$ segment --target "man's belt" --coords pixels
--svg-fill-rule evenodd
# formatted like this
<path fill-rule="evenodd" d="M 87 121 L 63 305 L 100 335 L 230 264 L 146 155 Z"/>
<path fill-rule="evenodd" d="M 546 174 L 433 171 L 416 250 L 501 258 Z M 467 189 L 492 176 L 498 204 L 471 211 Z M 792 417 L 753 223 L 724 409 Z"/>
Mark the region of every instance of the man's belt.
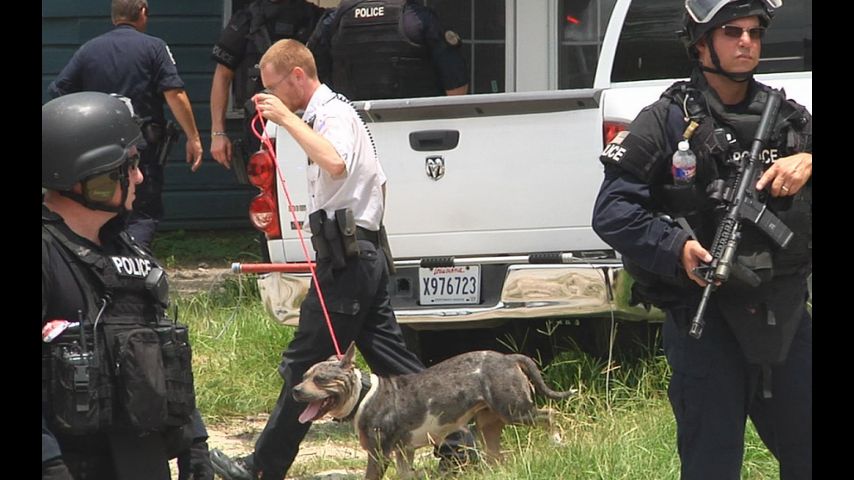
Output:
<path fill-rule="evenodd" d="M 362 227 L 357 227 L 356 232 L 356 238 L 359 240 L 365 240 L 370 242 L 376 246 L 379 246 L 379 232 L 375 231 L 371 231 Z"/>

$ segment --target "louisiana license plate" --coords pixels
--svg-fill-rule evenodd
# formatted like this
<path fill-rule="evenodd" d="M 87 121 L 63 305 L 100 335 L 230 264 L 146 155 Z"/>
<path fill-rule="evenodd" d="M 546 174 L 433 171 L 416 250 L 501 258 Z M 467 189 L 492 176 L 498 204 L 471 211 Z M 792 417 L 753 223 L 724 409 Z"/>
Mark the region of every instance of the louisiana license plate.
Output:
<path fill-rule="evenodd" d="M 459 267 L 449 267 L 419 268 L 419 288 L 421 305 L 469 304 L 477 304 L 480 300 L 480 266 L 461 266 Z"/>

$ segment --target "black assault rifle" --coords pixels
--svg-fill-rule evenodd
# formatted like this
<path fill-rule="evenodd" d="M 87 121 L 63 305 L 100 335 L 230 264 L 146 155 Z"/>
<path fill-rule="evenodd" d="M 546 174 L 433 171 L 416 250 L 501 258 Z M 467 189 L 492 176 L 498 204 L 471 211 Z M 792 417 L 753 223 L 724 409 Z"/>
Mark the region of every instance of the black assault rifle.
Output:
<path fill-rule="evenodd" d="M 716 283 L 727 282 L 734 266 L 739 269 L 740 265 L 734 265 L 735 254 L 741 239 L 742 220 L 750 221 L 766 234 L 781 248 L 786 248 L 793 235 L 792 231 L 775 215 L 767 209 L 767 205 L 759 199 L 755 186 L 762 172 L 760 155 L 769 137 L 776 120 L 778 110 L 782 100 L 779 92 L 770 91 L 751 146 L 748 158 L 742 159 L 735 182 L 734 194 L 726 200 L 729 204 L 723 219 L 717 229 L 710 251 L 713 258 L 709 265 L 698 269 L 703 279 L 708 283 L 704 290 L 695 316 L 692 321 L 689 332 L 692 337 L 699 339 L 702 335 L 705 323 L 703 318 L 711 294 L 716 287 Z M 747 271 L 748 282 L 758 286 L 760 280 L 753 272 Z M 741 268 L 740 273 L 748 269 Z"/>

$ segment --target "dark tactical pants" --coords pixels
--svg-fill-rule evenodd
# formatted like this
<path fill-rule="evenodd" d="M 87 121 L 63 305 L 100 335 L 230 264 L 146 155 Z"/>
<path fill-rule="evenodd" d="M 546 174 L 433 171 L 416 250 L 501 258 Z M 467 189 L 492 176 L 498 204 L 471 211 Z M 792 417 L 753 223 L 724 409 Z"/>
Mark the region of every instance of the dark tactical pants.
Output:
<path fill-rule="evenodd" d="M 407 349 L 390 303 L 387 289 L 388 273 L 383 252 L 370 242 L 359 240 L 360 257 L 348 258 L 346 267 L 333 273 L 329 261 L 318 261 L 317 274 L 341 352 L 353 341 L 375 374 L 383 376 L 413 373 L 423 370 L 424 366 L 416 356 Z M 300 443 L 309 430 L 310 423 L 302 424 L 297 420 L 306 404 L 296 402 L 292 396 L 292 387 L 302 381 L 303 374 L 315 363 L 325 360 L 335 352 L 313 283 L 301 307 L 299 325 L 294 338 L 285 351 L 279 371 L 284 380 L 283 388 L 264 430 L 257 441 L 251 463 L 263 473 L 262 479 L 282 480 L 297 455 Z"/>
<path fill-rule="evenodd" d="M 140 150 L 141 159 L 140 168 L 143 174 L 143 182 L 136 186 L 136 197 L 133 204 L 133 210 L 129 216 L 127 230 L 135 240 L 145 246 L 150 248 L 157 226 L 164 213 L 162 198 L 162 192 L 164 181 L 164 167 L 157 164 L 155 156 L 156 145 L 148 145 L 144 150 Z"/>
<path fill-rule="evenodd" d="M 681 480 L 739 480 L 743 460 L 746 419 L 750 418 L 764 443 L 780 463 L 780 479 L 785 480 L 812 479 L 812 318 L 805 312 L 796 333 L 786 361 L 772 370 L 772 399 L 763 399 L 759 368 L 747 364 L 736 340 L 717 309 L 711 305 L 706 314 L 706 326 L 700 341 L 687 335 L 687 327 L 694 309 L 674 309 L 667 312 L 667 320 L 663 327 L 664 348 L 673 373 L 668 392 L 677 425 L 677 443 L 681 464 Z"/>
<path fill-rule="evenodd" d="M 63 437 L 60 441 L 63 460 L 74 480 L 167 480 L 171 478 L 167 455 L 162 437 L 158 434 L 141 435 L 131 432 L 126 433 L 115 433 L 86 436 Z"/>

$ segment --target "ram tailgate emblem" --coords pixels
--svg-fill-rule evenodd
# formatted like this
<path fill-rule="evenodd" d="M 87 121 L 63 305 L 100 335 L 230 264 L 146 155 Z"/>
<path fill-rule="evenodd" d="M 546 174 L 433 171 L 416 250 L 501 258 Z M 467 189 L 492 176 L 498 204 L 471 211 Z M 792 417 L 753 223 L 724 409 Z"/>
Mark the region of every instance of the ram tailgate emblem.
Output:
<path fill-rule="evenodd" d="M 425 166 L 426 170 L 427 176 L 431 178 L 435 181 L 437 181 L 444 176 L 445 172 L 445 165 L 444 160 L 442 156 L 431 156 L 426 158 Z"/>

